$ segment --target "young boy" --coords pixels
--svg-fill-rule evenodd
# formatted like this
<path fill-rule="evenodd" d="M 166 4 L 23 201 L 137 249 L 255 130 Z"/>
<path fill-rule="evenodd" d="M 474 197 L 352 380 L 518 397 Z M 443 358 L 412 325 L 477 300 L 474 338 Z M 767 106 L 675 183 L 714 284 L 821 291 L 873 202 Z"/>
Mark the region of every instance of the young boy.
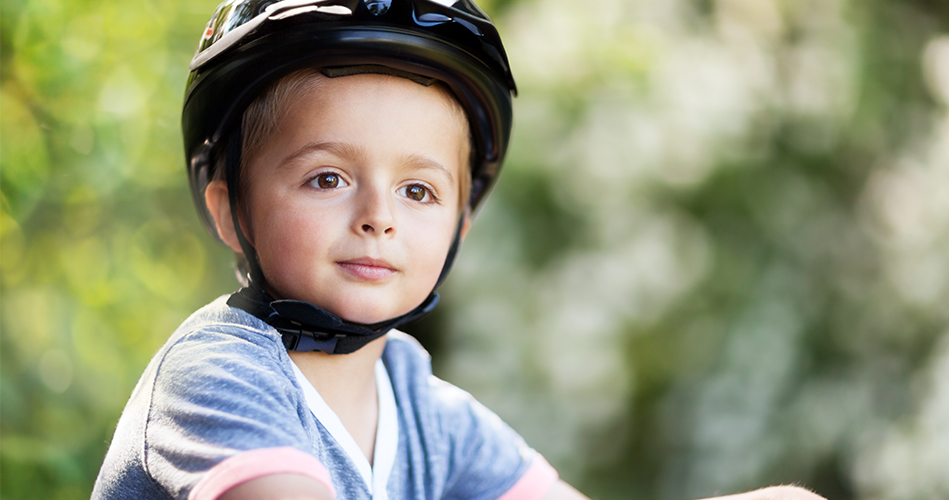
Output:
<path fill-rule="evenodd" d="M 182 119 L 194 198 L 207 226 L 242 259 L 245 287 L 200 309 L 180 327 L 147 367 L 123 414 L 93 493 L 93 498 L 286 499 L 584 499 L 556 476 L 556 472 L 506 425 L 467 394 L 431 376 L 428 355 L 411 338 L 393 329 L 426 313 L 438 302 L 433 291 L 444 278 L 473 213 L 497 176 L 510 131 L 513 82 L 497 32 L 484 14 L 471 2 L 335 0 L 232 0 L 221 5 L 212 17 L 192 64 Z M 806 498 L 802 489 L 770 489 L 771 495 L 745 498 Z"/>

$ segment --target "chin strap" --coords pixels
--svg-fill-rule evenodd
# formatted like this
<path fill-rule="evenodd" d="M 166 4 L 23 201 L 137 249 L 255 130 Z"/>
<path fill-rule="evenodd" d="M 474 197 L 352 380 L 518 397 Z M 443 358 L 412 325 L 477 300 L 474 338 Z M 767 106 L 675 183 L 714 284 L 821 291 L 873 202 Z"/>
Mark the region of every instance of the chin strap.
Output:
<path fill-rule="evenodd" d="M 398 327 L 417 320 L 430 313 L 439 302 L 439 296 L 433 291 L 423 303 L 404 315 L 377 324 L 363 325 L 347 321 L 328 311 L 308 302 L 296 300 L 276 300 L 262 287 L 266 282 L 255 249 L 246 238 L 241 228 L 238 213 L 238 200 L 242 133 L 239 126 L 229 139 L 226 157 L 226 173 L 231 213 L 236 234 L 249 265 L 248 284 L 231 295 L 227 301 L 228 305 L 246 311 L 275 328 L 281 334 L 284 346 L 290 351 L 321 351 L 331 354 L 349 354 Z M 447 276 L 459 248 L 464 216 L 459 221 L 452 244 L 435 287 L 436 290 Z"/>
<path fill-rule="evenodd" d="M 409 313 L 387 321 L 371 325 L 362 325 L 346 321 L 319 307 L 307 302 L 295 300 L 276 300 L 265 291 L 252 283 L 250 286 L 242 288 L 230 296 L 227 302 L 230 306 L 244 310 L 273 326 L 282 336 L 283 343 L 288 351 L 321 351 L 331 354 L 348 354 L 354 352 L 374 340 L 384 335 L 392 329 L 425 316 L 437 305 L 439 298 L 434 292 L 420 305 Z"/>

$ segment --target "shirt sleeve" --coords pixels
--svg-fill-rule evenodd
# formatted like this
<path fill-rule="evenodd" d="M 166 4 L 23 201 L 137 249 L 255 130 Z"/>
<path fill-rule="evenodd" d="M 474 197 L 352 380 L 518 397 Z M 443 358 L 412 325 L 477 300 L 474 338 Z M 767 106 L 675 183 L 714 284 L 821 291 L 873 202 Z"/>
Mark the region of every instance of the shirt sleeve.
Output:
<path fill-rule="evenodd" d="M 265 474 L 287 472 L 308 475 L 330 486 L 326 470 L 315 457 L 300 412 L 305 410 L 294 395 L 299 392 L 284 371 L 276 344 L 265 337 L 259 340 L 204 329 L 184 336 L 167 350 L 156 369 L 144 430 L 144 465 L 149 476 L 176 499 L 214 499 L 233 485 Z"/>
<path fill-rule="evenodd" d="M 558 479 L 558 474 L 539 453 L 528 447 L 522 438 L 496 415 L 478 402 L 467 393 L 433 377 L 433 383 L 444 404 L 445 411 L 441 417 L 443 431 L 449 433 L 451 444 L 449 455 L 449 475 L 444 498 L 448 500 L 540 500 L 550 489 Z"/>
<path fill-rule="evenodd" d="M 272 474 L 290 473 L 310 477 L 322 483 L 330 492 L 331 496 L 335 496 L 328 470 L 314 457 L 292 447 L 280 447 L 245 451 L 224 460 L 210 469 L 190 492 L 188 500 L 214 500 L 233 487 L 249 480 Z"/>

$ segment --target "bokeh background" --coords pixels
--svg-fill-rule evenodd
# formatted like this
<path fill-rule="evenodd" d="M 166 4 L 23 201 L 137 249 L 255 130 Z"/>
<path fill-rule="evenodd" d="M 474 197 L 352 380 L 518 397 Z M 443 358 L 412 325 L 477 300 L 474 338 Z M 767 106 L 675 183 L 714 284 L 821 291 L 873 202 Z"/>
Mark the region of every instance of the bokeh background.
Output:
<path fill-rule="evenodd" d="M 501 27 L 519 86 L 513 144 L 500 184 L 474 226 L 436 313 L 411 328 L 434 355 L 436 373 L 469 390 L 511 423 L 573 483 L 595 499 L 685 499 L 779 483 L 802 483 L 835 500 L 949 499 L 949 2 L 942 0 L 496 0 L 482 2 Z M 190 311 L 235 287 L 229 256 L 200 227 L 187 193 L 179 121 L 187 64 L 216 0 L 4 0 L 0 6 L 0 113 L 2 117 L 0 233 L 0 370 L 0 495 L 7 500 L 87 498 L 120 412 L 146 361 Z"/>

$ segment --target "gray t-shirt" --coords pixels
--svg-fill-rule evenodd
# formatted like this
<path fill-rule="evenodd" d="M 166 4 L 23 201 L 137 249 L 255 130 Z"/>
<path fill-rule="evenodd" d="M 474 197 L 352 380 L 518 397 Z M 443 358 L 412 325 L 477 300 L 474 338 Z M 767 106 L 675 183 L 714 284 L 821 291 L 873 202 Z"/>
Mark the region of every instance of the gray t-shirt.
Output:
<path fill-rule="evenodd" d="M 196 312 L 180 326 L 147 366 L 123 413 L 93 491 L 93 499 L 185 499 L 214 498 L 229 487 L 262 474 L 286 472 L 305 474 L 327 483 L 338 499 L 372 499 L 369 488 L 350 456 L 312 412 L 278 333 L 264 322 L 243 311 L 227 306 L 223 297 Z M 382 359 L 394 396 L 398 425 L 398 442 L 385 490 L 389 499 L 443 499 L 448 500 L 539 499 L 556 480 L 556 472 L 508 426 L 465 392 L 432 376 L 429 356 L 413 338 L 398 332 L 391 332 Z"/>

